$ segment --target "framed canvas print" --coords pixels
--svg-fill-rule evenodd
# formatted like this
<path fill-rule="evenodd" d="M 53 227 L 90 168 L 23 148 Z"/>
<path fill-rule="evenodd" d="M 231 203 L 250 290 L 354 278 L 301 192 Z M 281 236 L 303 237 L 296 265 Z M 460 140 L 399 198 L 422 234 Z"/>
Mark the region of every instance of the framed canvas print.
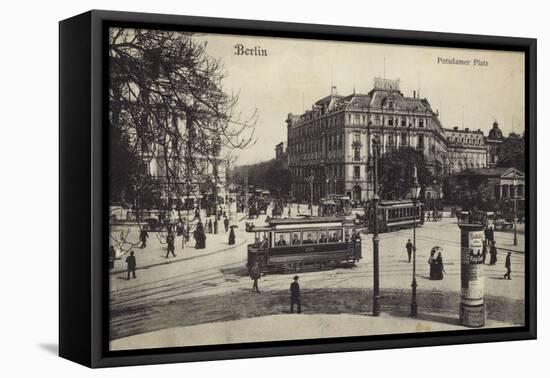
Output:
<path fill-rule="evenodd" d="M 528 339 L 536 338 L 536 40 L 532 39 L 101 11 L 92 11 L 60 22 L 60 355 L 91 367 L 144 364 Z"/>

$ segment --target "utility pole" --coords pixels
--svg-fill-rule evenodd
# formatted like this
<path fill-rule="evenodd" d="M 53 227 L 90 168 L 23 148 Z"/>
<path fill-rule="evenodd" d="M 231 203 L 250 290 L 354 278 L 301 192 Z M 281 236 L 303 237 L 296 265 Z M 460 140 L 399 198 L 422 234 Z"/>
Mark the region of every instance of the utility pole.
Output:
<path fill-rule="evenodd" d="M 314 177 L 313 175 L 309 177 L 310 189 L 310 215 L 313 216 L 313 185 Z"/>
<path fill-rule="evenodd" d="M 373 141 L 373 194 L 372 203 L 374 223 L 373 226 L 373 300 L 373 316 L 380 316 L 380 305 L 379 301 L 380 297 L 379 288 L 379 238 L 378 231 L 379 233 L 378 206 L 379 199 L 378 192 L 378 146 L 379 142 L 376 137 Z"/>
<path fill-rule="evenodd" d="M 517 246 L 518 242 L 517 237 L 517 189 L 517 182 L 516 171 L 514 167 L 513 189 L 514 215 L 513 214 L 514 220 L 514 229 L 513 246 Z"/>
<path fill-rule="evenodd" d="M 421 188 L 418 182 L 417 175 L 417 170 L 416 166 L 413 166 L 413 173 L 412 182 L 410 188 L 410 192 L 413 203 L 413 274 L 411 286 L 412 288 L 412 294 L 410 316 L 415 318 L 417 315 L 417 292 L 416 269 L 416 226 L 417 212 L 418 210 L 417 205 Z"/>

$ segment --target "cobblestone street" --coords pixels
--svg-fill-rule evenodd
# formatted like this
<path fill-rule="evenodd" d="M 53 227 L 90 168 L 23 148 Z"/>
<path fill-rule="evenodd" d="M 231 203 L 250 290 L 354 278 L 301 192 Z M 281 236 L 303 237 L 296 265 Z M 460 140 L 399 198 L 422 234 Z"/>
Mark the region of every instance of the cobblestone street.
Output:
<path fill-rule="evenodd" d="M 122 262 L 118 260 L 111 277 L 111 340 L 174 327 L 192 326 L 212 322 L 230 321 L 288 313 L 288 288 L 293 276 L 288 274 L 272 274 L 263 276 L 259 281 L 261 294 L 252 293 L 252 283 L 246 271 L 246 245 L 252 241 L 253 234 L 244 231 L 244 217 L 239 217 L 235 246 L 227 246 L 227 234 L 222 229 L 218 235 L 208 234 L 206 250 L 195 250 L 192 243 L 185 248 L 176 247 L 177 258 L 166 258 L 165 249 L 152 233 L 146 249 L 137 249 L 138 278 L 127 281 Z M 460 297 L 460 233 L 454 218 L 444 218 L 439 222 L 427 222 L 417 230 L 417 268 L 419 319 L 430 322 L 447 324 L 458 328 L 458 305 Z M 299 273 L 305 314 L 337 314 L 341 313 L 367 315 L 372 309 L 372 235 L 362 234 L 363 258 L 356 266 L 323 271 Z M 486 327 L 499 327 L 523 324 L 524 269 L 523 234 L 518 235 L 518 246 L 513 246 L 511 232 L 497 232 L 495 238 L 500 251 L 496 266 L 483 265 L 483 272 L 488 321 Z M 410 229 L 380 235 L 380 279 L 382 312 L 400 324 L 402 319 L 407 318 L 410 304 L 410 287 L 412 276 L 412 263 L 408 263 L 405 244 L 413 236 Z M 442 281 L 429 281 L 427 261 L 430 249 L 436 245 L 442 247 L 446 274 Z M 512 251 L 512 280 L 504 280 L 504 251 Z M 259 225 L 263 223 L 265 215 L 254 221 Z M 369 329 L 366 334 L 376 334 L 378 329 Z"/>

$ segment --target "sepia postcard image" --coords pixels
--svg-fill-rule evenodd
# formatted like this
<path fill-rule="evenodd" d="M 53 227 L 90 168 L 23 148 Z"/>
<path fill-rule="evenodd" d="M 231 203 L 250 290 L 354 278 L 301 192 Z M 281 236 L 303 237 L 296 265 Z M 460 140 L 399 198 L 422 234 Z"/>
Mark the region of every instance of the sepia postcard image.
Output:
<path fill-rule="evenodd" d="M 525 56 L 522 52 L 220 34 L 111 27 L 108 40 L 109 220 L 109 246 L 104 258 L 109 261 L 109 347 L 111 351 L 311 339 L 521 327 L 525 326 L 526 262 L 525 235 Z"/>

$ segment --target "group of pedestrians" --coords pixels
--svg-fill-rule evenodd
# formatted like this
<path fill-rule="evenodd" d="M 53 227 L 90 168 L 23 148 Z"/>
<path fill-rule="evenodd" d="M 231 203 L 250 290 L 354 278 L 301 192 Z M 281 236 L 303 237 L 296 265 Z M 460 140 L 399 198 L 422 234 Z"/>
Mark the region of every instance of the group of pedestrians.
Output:
<path fill-rule="evenodd" d="M 490 255 L 489 265 L 496 265 L 498 260 L 497 257 L 498 252 L 494 238 L 494 228 L 491 226 L 486 226 L 484 230 L 485 238 L 483 242 L 482 253 L 482 263 L 485 264 L 487 253 Z M 430 275 L 429 273 L 430 280 L 443 280 L 445 271 L 442 254 L 440 247 L 435 247 L 431 250 L 428 262 L 430 266 Z M 505 261 L 506 272 L 504 275 L 504 279 L 511 280 L 511 252 L 508 252 Z M 415 248 L 409 238 L 405 246 L 409 264 L 411 261 L 412 254 Z"/>
<path fill-rule="evenodd" d="M 437 246 L 432 249 L 428 261 L 429 267 L 430 265 L 429 276 L 430 280 L 442 280 L 444 277 L 444 273 L 445 273 L 442 254 L 442 249 Z M 408 261 L 410 264 L 412 255 L 415 250 L 415 247 L 411 241 L 411 239 L 408 239 L 405 248 L 407 252 Z"/>

